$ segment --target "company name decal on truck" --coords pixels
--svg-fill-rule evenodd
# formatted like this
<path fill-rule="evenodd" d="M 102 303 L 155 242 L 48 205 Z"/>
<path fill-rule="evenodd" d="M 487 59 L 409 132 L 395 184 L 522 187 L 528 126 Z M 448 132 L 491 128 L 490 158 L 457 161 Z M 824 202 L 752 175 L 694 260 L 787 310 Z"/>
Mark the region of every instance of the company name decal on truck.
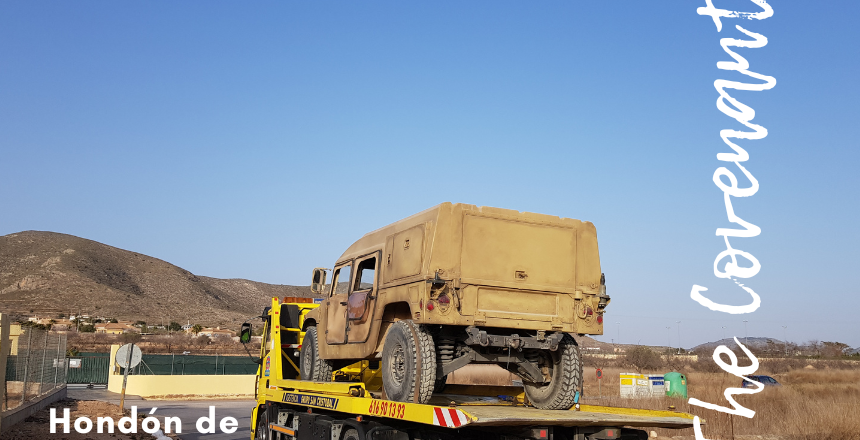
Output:
<path fill-rule="evenodd" d="M 288 403 L 294 403 L 309 406 L 311 406 L 328 409 L 336 409 L 338 404 L 339 399 L 335 398 L 295 393 L 285 393 L 283 397 L 283 402 Z"/>
<path fill-rule="evenodd" d="M 373 400 L 370 404 L 368 411 L 369 414 L 402 419 L 405 417 L 406 408 L 405 404 L 386 401 Z"/>

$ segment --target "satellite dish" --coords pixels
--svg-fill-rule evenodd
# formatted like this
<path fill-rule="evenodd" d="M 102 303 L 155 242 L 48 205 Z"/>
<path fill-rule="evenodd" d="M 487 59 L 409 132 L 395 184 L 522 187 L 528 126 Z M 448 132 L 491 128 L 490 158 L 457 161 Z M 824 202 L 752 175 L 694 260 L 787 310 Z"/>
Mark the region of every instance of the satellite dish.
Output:
<path fill-rule="evenodd" d="M 116 354 L 115 359 L 116 364 L 123 368 L 134 368 L 139 364 L 142 358 L 142 350 L 137 346 L 131 343 L 123 345 L 119 348 Z M 129 363 L 129 351 L 131 354 L 131 358 Z"/>

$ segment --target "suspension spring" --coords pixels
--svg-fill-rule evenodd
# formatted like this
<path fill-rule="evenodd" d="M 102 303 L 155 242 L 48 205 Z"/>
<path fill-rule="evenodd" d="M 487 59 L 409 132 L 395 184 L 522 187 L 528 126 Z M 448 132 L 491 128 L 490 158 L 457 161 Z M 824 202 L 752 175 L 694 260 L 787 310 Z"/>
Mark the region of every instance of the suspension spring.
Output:
<path fill-rule="evenodd" d="M 440 366 L 448 363 L 452 361 L 454 356 L 455 340 L 446 338 L 441 338 L 436 341 L 437 355 L 437 362 Z"/>

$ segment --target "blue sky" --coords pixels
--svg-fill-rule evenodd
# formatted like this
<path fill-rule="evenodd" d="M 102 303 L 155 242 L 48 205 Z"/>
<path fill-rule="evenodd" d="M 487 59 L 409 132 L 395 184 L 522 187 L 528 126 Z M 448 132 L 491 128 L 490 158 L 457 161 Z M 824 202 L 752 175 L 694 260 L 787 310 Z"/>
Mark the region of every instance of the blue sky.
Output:
<path fill-rule="evenodd" d="M 685 347 L 731 335 L 749 335 L 782 338 L 784 324 L 790 341 L 836 340 L 860 347 L 858 246 L 858 91 L 858 3 L 844 1 L 817 8 L 795 2 L 773 2 L 774 16 L 763 21 L 726 18 L 719 34 L 710 18 L 695 14 L 702 2 L 393 2 L 180 2 L 118 3 L 29 1 L 4 3 L 0 18 L 0 235 L 31 229 L 72 234 L 161 258 L 201 275 L 307 285 L 312 267 L 328 265 L 361 234 L 446 200 L 578 218 L 596 223 L 611 302 L 604 340 L 678 345 L 677 320 Z M 755 71 L 777 78 L 774 90 L 732 94 L 756 110 L 755 122 L 770 130 L 767 139 L 743 143 L 752 158 L 745 164 L 762 185 L 757 195 L 733 203 L 738 215 L 762 228 L 761 236 L 732 241 L 761 260 L 762 271 L 746 283 L 762 296 L 762 307 L 752 315 L 734 316 L 707 310 L 688 298 L 692 284 L 706 285 L 714 299 L 737 303 L 748 300 L 731 282 L 713 277 L 713 258 L 725 248 L 714 229 L 729 226 L 720 190 L 711 182 L 718 152 L 726 151 L 718 130 L 740 126 L 717 110 L 714 80 L 744 78 L 716 68 L 716 62 L 730 60 L 718 44 L 721 37 L 745 38 L 735 24 L 768 37 L 765 48 L 739 50 Z M 753 11 L 751 1 L 732 1 L 716 6 Z"/>

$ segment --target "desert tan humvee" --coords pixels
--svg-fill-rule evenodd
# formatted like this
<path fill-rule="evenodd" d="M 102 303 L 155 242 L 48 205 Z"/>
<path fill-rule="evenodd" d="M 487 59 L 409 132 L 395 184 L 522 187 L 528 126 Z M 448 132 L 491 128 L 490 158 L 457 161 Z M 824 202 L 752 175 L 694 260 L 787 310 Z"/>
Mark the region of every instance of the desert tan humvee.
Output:
<path fill-rule="evenodd" d="M 495 363 L 521 376 L 530 403 L 544 409 L 567 409 L 573 405 L 576 392 L 581 390 L 582 370 L 577 344 L 569 334 L 603 334 L 603 311 L 609 302 L 599 261 L 596 231 L 592 223 L 565 218 L 473 205 L 444 203 L 367 234 L 349 247 L 334 265 L 330 284 L 326 283 L 328 269 L 314 269 L 312 291 L 325 296 L 324 304 L 308 314 L 300 361 L 303 380 L 328 381 L 332 369 L 364 359 L 381 358 L 384 391 L 389 399 L 425 403 L 434 391 L 443 388 L 447 374 L 470 363 Z"/>

